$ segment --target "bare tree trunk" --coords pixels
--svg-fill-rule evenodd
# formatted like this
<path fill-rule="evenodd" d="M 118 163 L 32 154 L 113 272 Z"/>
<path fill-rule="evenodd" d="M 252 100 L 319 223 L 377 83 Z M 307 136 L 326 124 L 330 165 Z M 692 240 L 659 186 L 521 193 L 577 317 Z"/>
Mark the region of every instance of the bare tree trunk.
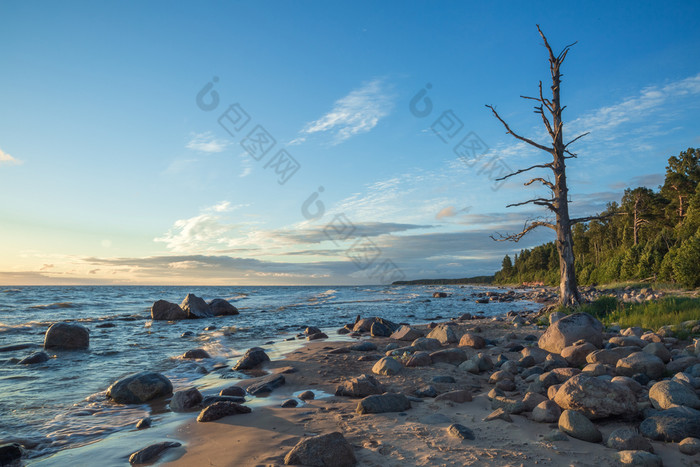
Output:
<path fill-rule="evenodd" d="M 635 200 L 634 208 L 633 229 L 633 245 L 637 245 L 638 241 L 638 209 L 638 205 L 640 200 L 638 196 Z"/>

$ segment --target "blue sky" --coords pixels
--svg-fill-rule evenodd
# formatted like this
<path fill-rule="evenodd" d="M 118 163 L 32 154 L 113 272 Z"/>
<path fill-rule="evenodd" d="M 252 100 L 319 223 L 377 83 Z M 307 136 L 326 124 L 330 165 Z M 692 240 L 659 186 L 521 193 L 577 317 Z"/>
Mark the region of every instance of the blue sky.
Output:
<path fill-rule="evenodd" d="M 512 140 L 484 106 L 492 103 L 517 131 L 541 141 L 547 141 L 530 103 L 518 97 L 536 93 L 538 80 L 548 79 L 547 55 L 535 26 L 539 23 L 555 50 L 577 40 L 564 65 L 565 137 L 592 132 L 575 146 L 580 157 L 568 164 L 573 216 L 599 212 L 628 186 L 658 186 L 668 157 L 700 144 L 700 32 L 696 26 L 700 5 L 695 2 L 560 2 L 332 2 L 3 2 L 0 6 L 0 202 L 0 284 L 119 283 L 150 284 L 367 284 L 402 278 L 457 277 L 493 273 L 504 255 L 551 239 L 550 231 L 534 232 L 517 244 L 492 242 L 489 234 L 518 231 L 525 220 L 545 214 L 528 208 L 504 208 L 543 192 L 522 186 L 525 175 L 497 185 L 492 179 L 497 171 L 545 162 L 548 157 Z M 433 111 L 421 117 L 410 111 L 410 101 L 423 89 Z M 452 149 L 464 139 L 489 150 L 460 158 Z M 262 128 L 275 143 L 264 156 L 252 143 Z M 237 115 L 242 129 L 226 131 L 218 119 Z"/>

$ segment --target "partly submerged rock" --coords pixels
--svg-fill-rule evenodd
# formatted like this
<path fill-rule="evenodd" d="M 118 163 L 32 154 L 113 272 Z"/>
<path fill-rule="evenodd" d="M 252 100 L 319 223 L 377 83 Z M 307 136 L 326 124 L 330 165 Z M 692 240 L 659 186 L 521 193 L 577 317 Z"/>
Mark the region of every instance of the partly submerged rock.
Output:
<path fill-rule="evenodd" d="M 130 455 L 129 460 L 129 464 L 137 464 L 152 463 L 157 458 L 166 450 L 172 448 L 181 446 L 181 443 L 177 442 L 168 441 L 154 444 L 135 452 Z"/>
<path fill-rule="evenodd" d="M 263 349 L 259 347 L 253 347 L 248 350 L 239 360 L 233 368 L 235 370 L 245 370 L 252 369 L 265 362 L 270 361 L 269 357 L 267 355 Z"/>
<path fill-rule="evenodd" d="M 154 399 L 171 395 L 173 387 L 169 379 L 160 373 L 152 372 L 142 372 L 128 376 L 119 380 L 114 383 L 107 389 L 106 396 L 118 403 L 127 404 L 136 404 L 146 402 Z"/>
<path fill-rule="evenodd" d="M 202 298 L 190 293 L 188 294 L 180 305 L 181 309 L 186 312 L 189 319 L 195 319 L 211 317 L 214 316 L 209 306 Z"/>
<path fill-rule="evenodd" d="M 49 327 L 45 334 L 44 345 L 44 349 L 53 349 L 70 350 L 87 349 L 89 346 L 89 330 L 85 327 L 81 325 L 73 323 L 55 323 Z"/>
<path fill-rule="evenodd" d="M 187 318 L 187 313 L 179 305 L 163 300 L 158 300 L 151 306 L 151 318 L 154 320 L 181 320 Z"/>
<path fill-rule="evenodd" d="M 222 401 L 220 402 L 216 402 L 208 406 L 201 411 L 197 418 L 197 422 L 208 422 L 217 420 L 227 416 L 250 413 L 252 409 L 234 402 Z"/>

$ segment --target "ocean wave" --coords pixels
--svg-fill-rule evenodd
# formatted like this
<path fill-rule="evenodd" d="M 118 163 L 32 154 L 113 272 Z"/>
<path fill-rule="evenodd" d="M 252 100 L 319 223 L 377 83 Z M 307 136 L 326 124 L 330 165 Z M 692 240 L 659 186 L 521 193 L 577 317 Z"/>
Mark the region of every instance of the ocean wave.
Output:
<path fill-rule="evenodd" d="M 22 289 L 5 289 L 7 290 L 3 290 L 2 293 L 11 294 L 18 293 L 22 292 Z"/>
<path fill-rule="evenodd" d="M 36 305 L 29 307 L 31 309 L 54 309 L 73 308 L 77 306 L 74 303 L 70 302 L 56 302 L 56 303 Z"/>

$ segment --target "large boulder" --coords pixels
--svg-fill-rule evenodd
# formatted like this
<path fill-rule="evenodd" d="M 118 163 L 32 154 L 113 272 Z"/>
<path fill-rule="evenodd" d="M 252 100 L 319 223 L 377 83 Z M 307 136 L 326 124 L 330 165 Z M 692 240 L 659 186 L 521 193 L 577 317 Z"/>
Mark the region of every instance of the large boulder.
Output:
<path fill-rule="evenodd" d="M 486 342 L 484 338 L 478 335 L 471 333 L 465 333 L 461 338 L 459 342 L 459 347 L 471 347 L 475 349 L 481 349 L 486 346 Z"/>
<path fill-rule="evenodd" d="M 297 443 L 291 451 L 285 457 L 283 462 L 287 465 L 300 465 L 316 467 L 349 467 L 354 466 L 357 462 L 352 447 L 340 432 L 334 432 L 328 434 L 316 436 L 304 439 Z"/>
<path fill-rule="evenodd" d="M 269 357 L 267 355 L 262 348 L 258 347 L 251 348 L 241 357 L 233 368 L 235 370 L 247 370 L 252 369 L 265 362 L 270 361 Z"/>
<path fill-rule="evenodd" d="M 366 397 L 359 402 L 355 412 L 362 414 L 371 414 L 391 412 L 401 412 L 412 407 L 407 397 L 402 394 L 388 393 L 378 395 L 373 395 Z"/>
<path fill-rule="evenodd" d="M 388 320 L 382 318 L 376 317 L 366 318 L 358 320 L 353 327 L 353 331 L 358 332 L 371 332 L 372 325 L 375 323 L 381 324 L 387 327 L 392 333 L 398 329 L 399 325 Z"/>
<path fill-rule="evenodd" d="M 590 353 L 586 357 L 586 362 L 593 364 L 601 364 L 611 366 L 615 366 L 620 359 L 627 357 L 633 353 L 637 352 L 641 349 L 634 347 L 616 347 L 618 348 L 596 350 Z"/>
<path fill-rule="evenodd" d="M 632 376 L 641 373 L 645 374 L 651 379 L 658 379 L 662 377 L 665 371 L 665 366 L 662 360 L 658 357 L 652 354 L 644 352 L 636 352 L 620 360 L 616 363 L 616 374 L 623 376 Z"/>
<path fill-rule="evenodd" d="M 136 374 L 123 378 L 115 382 L 107 389 L 106 396 L 118 403 L 125 404 L 136 404 L 146 402 L 154 399 L 171 395 L 173 387 L 169 379 L 160 373 L 152 372 L 141 372 Z"/>
<path fill-rule="evenodd" d="M 559 354 L 564 348 L 569 346 L 580 340 L 589 342 L 599 348 L 602 346 L 602 331 L 603 327 L 601 322 L 592 316 L 586 313 L 574 313 L 553 323 L 540 338 L 538 342 L 539 347 L 550 352 Z"/>
<path fill-rule="evenodd" d="M 238 315 L 239 313 L 238 309 L 226 300 L 217 298 L 209 302 L 209 308 L 211 312 L 214 316 L 234 315 Z"/>
<path fill-rule="evenodd" d="M 404 341 L 413 341 L 419 338 L 423 335 L 418 331 L 406 325 L 403 325 L 397 329 L 390 337 L 393 339 Z"/>
<path fill-rule="evenodd" d="M 560 356 L 565 359 L 570 366 L 575 367 L 581 367 L 586 365 L 586 357 L 592 352 L 596 351 L 598 349 L 594 345 L 588 342 L 568 346 L 562 349 Z"/>
<path fill-rule="evenodd" d="M 399 372 L 403 367 L 400 362 L 391 357 L 384 357 L 376 362 L 372 369 L 373 373 L 381 375 L 393 375 Z"/>
<path fill-rule="evenodd" d="M 181 309 L 186 312 L 189 319 L 195 319 L 211 317 L 214 316 L 209 306 L 202 298 L 190 293 L 188 294 L 180 305 Z"/>
<path fill-rule="evenodd" d="M 433 328 L 426 338 L 434 339 L 438 340 L 441 344 L 447 344 L 454 343 L 458 342 L 458 338 L 456 334 L 453 329 L 453 327 L 445 324 L 440 324 Z"/>
<path fill-rule="evenodd" d="M 700 438 L 700 411 L 686 407 L 673 407 L 669 409 L 657 412 L 644 420 L 640 426 L 640 433 L 644 436 L 656 440 L 679 442 L 685 438 L 689 437 Z"/>
<path fill-rule="evenodd" d="M 151 306 L 151 318 L 154 320 L 181 320 L 187 318 L 187 313 L 179 305 L 163 300 L 158 300 Z"/>
<path fill-rule="evenodd" d="M 82 349 L 87 349 L 89 346 L 89 330 L 85 327 L 81 325 L 72 323 L 55 323 L 49 327 L 45 334 L 44 345 L 45 349 L 75 350 Z"/>
<path fill-rule="evenodd" d="M 42 352 L 37 352 L 19 361 L 19 364 L 25 365 L 43 363 L 50 359 L 49 355 L 45 352 L 41 351 Z"/>
<path fill-rule="evenodd" d="M 354 377 L 349 380 L 341 382 L 336 389 L 335 395 L 339 396 L 356 397 L 354 398 L 365 397 L 371 395 L 381 394 L 384 392 L 384 388 L 372 375 L 362 375 L 358 377 Z"/>
<path fill-rule="evenodd" d="M 606 444 L 609 448 L 620 451 L 629 450 L 642 450 L 650 452 L 653 452 L 653 448 L 649 440 L 643 436 L 635 429 L 627 427 L 619 428 L 609 434 Z"/>
<path fill-rule="evenodd" d="M 602 434 L 590 420 L 584 415 L 579 412 L 571 410 L 564 410 L 561 415 L 558 422 L 558 426 L 561 431 L 575 438 L 594 443 L 600 442 L 602 439 Z"/>
<path fill-rule="evenodd" d="M 7 465 L 18 465 L 19 460 L 23 456 L 24 452 L 22 447 L 19 443 L 0 444 L 0 465 L 4 466 Z"/>
<path fill-rule="evenodd" d="M 657 409 L 661 410 L 668 409 L 675 406 L 683 406 L 690 407 L 694 409 L 700 409 L 700 399 L 692 388 L 683 383 L 671 380 L 666 380 L 655 383 L 649 390 L 649 398 L 653 406 Z"/>
<path fill-rule="evenodd" d="M 591 419 L 603 418 L 613 415 L 629 415 L 637 413 L 637 403 L 635 395 L 627 386 L 610 382 L 599 378 L 588 376 L 584 374 L 577 374 L 564 383 L 555 394 L 554 401 L 563 409 L 579 411 Z"/>
<path fill-rule="evenodd" d="M 250 413 L 252 411 L 249 407 L 241 405 L 235 402 L 225 401 L 220 401 L 207 406 L 200 413 L 197 418 L 197 422 L 208 422 L 217 420 L 227 416 Z"/>
<path fill-rule="evenodd" d="M 197 388 L 193 387 L 184 390 L 176 391 L 173 395 L 170 404 L 171 411 L 176 412 L 186 412 L 193 409 L 198 408 L 203 399 L 202 395 Z"/>

